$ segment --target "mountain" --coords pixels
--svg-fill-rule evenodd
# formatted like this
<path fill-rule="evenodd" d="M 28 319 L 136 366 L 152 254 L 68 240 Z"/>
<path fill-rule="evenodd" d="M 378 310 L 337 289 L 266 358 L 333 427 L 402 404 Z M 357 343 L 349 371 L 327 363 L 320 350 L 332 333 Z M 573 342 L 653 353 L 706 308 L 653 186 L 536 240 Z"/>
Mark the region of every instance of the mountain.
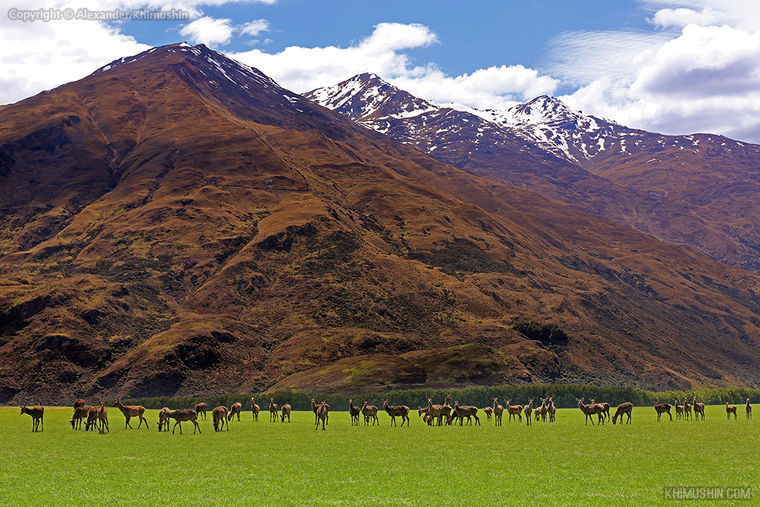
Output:
<path fill-rule="evenodd" d="M 760 146 L 743 143 L 715 135 L 667 136 L 628 128 L 610 121 L 572 111 L 558 99 L 545 96 L 505 109 L 479 110 L 460 106 L 456 108 L 440 106 L 418 99 L 373 75 L 362 74 L 333 86 L 308 92 L 307 97 L 350 118 L 359 124 L 390 136 L 471 173 L 529 189 L 548 197 L 628 226 L 671 243 L 690 246 L 717 260 L 755 271 L 760 270 L 760 199 Z M 373 95 L 363 108 L 359 106 L 368 93 Z"/>
<path fill-rule="evenodd" d="M 364 127 L 285 89 L 260 72 L 199 45 L 174 44 L 112 62 L 85 78 L 0 109 L 0 402 L 61 402 L 72 397 L 187 395 L 272 389 L 344 390 L 540 381 L 622 382 L 651 387 L 759 384 L 760 276 L 718 262 L 517 187 L 473 175 Z"/>

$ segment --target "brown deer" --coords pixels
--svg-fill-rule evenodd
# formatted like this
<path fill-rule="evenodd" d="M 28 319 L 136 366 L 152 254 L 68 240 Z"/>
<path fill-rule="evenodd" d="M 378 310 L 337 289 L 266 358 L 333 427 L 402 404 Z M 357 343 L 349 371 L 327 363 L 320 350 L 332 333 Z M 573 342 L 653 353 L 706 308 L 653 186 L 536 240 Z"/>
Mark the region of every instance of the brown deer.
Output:
<path fill-rule="evenodd" d="M 139 417 L 138 430 L 144 421 L 146 425 L 146 430 L 148 427 L 148 423 L 143 415 L 146 409 L 142 406 L 127 406 L 123 405 L 119 399 L 116 399 L 113 406 L 119 408 L 125 417 L 126 422 L 125 425 L 125 429 L 129 428 L 133 429 L 129 422 L 132 417 Z"/>
<path fill-rule="evenodd" d="M 531 425 L 531 422 L 533 407 L 532 408 L 533 399 L 529 399 L 529 403 L 528 404 L 524 406 L 523 411 L 525 414 L 527 421 L 527 425 Z"/>
<path fill-rule="evenodd" d="M 593 416 L 596 415 L 598 416 L 598 421 L 600 424 L 604 424 L 603 407 L 599 404 L 591 404 L 585 405 L 583 402 L 583 398 L 577 400 L 578 404 L 578 408 L 583 412 L 586 417 L 586 424 L 588 424 L 588 420 L 591 420 L 592 425 L 594 425 Z"/>
<path fill-rule="evenodd" d="M 287 403 L 281 406 L 281 422 L 284 422 L 286 417 L 287 417 L 289 423 L 290 421 L 291 408 L 292 408 L 290 404 Z"/>
<path fill-rule="evenodd" d="M 240 402 L 236 402 L 231 405 L 229 412 L 227 416 L 227 420 L 230 421 L 236 414 L 237 416 L 237 420 L 240 421 L 240 414 L 242 410 L 242 405 Z"/>
<path fill-rule="evenodd" d="M 419 408 L 418 409 L 418 416 L 423 418 L 422 419 L 424 423 L 425 422 L 428 426 L 432 426 L 433 419 L 428 413 L 428 408 L 426 407 L 421 407 Z"/>
<path fill-rule="evenodd" d="M 444 414 L 443 409 L 444 405 L 433 405 L 431 397 L 427 397 L 428 405 L 426 408 L 426 412 L 427 416 L 438 421 L 437 425 L 441 426 L 443 420 Z M 451 411 L 451 407 L 447 406 L 448 409 L 445 415 L 447 418 Z M 448 402 L 448 395 L 447 400 Z"/>
<path fill-rule="evenodd" d="M 660 404 L 655 402 L 654 407 L 657 413 L 657 419 L 659 423 L 662 413 L 667 413 L 669 416 L 671 421 L 674 421 L 670 411 L 671 405 L 667 403 Z"/>
<path fill-rule="evenodd" d="M 746 418 L 749 419 L 752 417 L 752 407 L 750 403 L 750 399 L 746 397 L 745 410 L 746 414 Z"/>
<path fill-rule="evenodd" d="M 97 409 L 97 415 L 99 430 L 100 433 L 109 432 L 110 434 L 110 429 L 108 421 L 108 414 L 106 406 L 104 401 L 101 401 Z"/>
<path fill-rule="evenodd" d="M 502 417 L 504 409 L 503 405 L 498 404 L 498 397 L 493 397 L 493 405 L 492 410 L 493 410 L 495 426 L 502 426 Z"/>
<path fill-rule="evenodd" d="M 254 421 L 258 421 L 259 411 L 260 413 L 260 407 L 255 402 L 255 398 L 251 396 L 252 417 Z"/>
<path fill-rule="evenodd" d="M 372 425 L 379 424 L 378 413 L 378 406 L 370 406 L 367 401 L 364 401 L 361 411 L 365 419 L 365 425 L 369 424 L 370 419 L 372 421 Z"/>
<path fill-rule="evenodd" d="M 385 410 L 391 418 L 391 425 L 396 426 L 395 418 L 399 415 L 402 419 L 401 427 L 403 427 L 405 421 L 409 426 L 409 419 L 408 415 L 410 408 L 404 405 L 396 406 L 390 406 L 386 400 L 383 401 L 383 406 Z"/>
<path fill-rule="evenodd" d="M 328 418 L 329 409 L 329 405 L 324 401 L 318 406 L 317 413 L 317 422 L 315 425 L 315 431 L 319 426 L 319 421 L 323 422 L 322 423 L 322 429 L 325 430 L 325 425 Z"/>
<path fill-rule="evenodd" d="M 222 430 L 227 425 L 227 431 L 229 431 L 229 424 L 227 418 L 228 410 L 226 406 L 218 406 L 212 410 L 212 418 L 214 430 L 218 432 Z"/>
<path fill-rule="evenodd" d="M 353 406 L 353 398 L 348 400 L 349 404 L 349 412 L 351 419 L 351 425 L 359 425 L 359 419 L 360 411 L 359 407 Z"/>
<path fill-rule="evenodd" d="M 590 401 L 591 406 L 592 405 L 600 405 L 602 408 L 602 417 L 607 419 L 608 421 L 610 418 L 610 413 L 609 415 L 610 407 L 609 403 L 604 402 L 600 403 L 597 403 L 593 397 Z"/>
<path fill-rule="evenodd" d="M 535 409 L 535 420 L 538 421 L 540 417 L 541 422 L 545 422 L 548 411 L 548 407 L 546 404 L 546 398 L 541 398 L 541 405 Z"/>
<path fill-rule="evenodd" d="M 278 415 L 279 409 L 278 405 L 275 403 L 273 398 L 270 398 L 269 410 L 270 414 L 270 422 L 276 422 L 279 417 Z"/>
<path fill-rule="evenodd" d="M 487 422 L 490 422 L 492 417 L 493 412 L 493 408 L 489 406 L 482 408 L 483 412 L 486 414 Z"/>
<path fill-rule="evenodd" d="M 91 428 L 93 429 L 97 426 L 99 409 L 100 409 L 100 405 L 90 407 L 88 410 L 87 417 L 85 424 L 85 431 L 89 431 Z"/>
<path fill-rule="evenodd" d="M 44 429 L 44 424 L 43 420 L 44 414 L 44 409 L 42 406 L 38 406 L 28 407 L 25 405 L 21 407 L 21 415 L 26 414 L 30 415 L 32 419 L 32 432 L 43 431 Z"/>
<path fill-rule="evenodd" d="M 704 409 L 704 404 L 696 401 L 696 397 L 692 397 L 692 403 L 694 410 L 694 416 L 695 420 L 699 420 L 699 416 L 701 415 L 701 420 L 704 420 L 705 416 Z"/>
<path fill-rule="evenodd" d="M 201 403 L 196 404 L 195 409 L 199 419 L 202 414 L 204 420 L 206 420 L 206 415 L 208 408 L 208 404 L 204 402 L 199 402 Z"/>
<path fill-rule="evenodd" d="M 687 421 L 691 418 L 692 410 L 692 406 L 688 403 L 688 398 L 684 398 L 684 416 Z"/>
<path fill-rule="evenodd" d="M 730 419 L 730 414 L 731 416 L 732 412 L 735 417 L 736 420 L 737 416 L 737 411 L 736 406 L 729 406 L 729 402 L 726 402 L 726 406 L 727 418 Z"/>
<path fill-rule="evenodd" d="M 615 424 L 618 417 L 620 417 L 621 425 L 623 424 L 623 415 L 627 415 L 627 420 L 626 424 L 631 424 L 631 419 L 633 404 L 629 402 L 619 404 L 612 419 L 613 426 Z"/>
<path fill-rule="evenodd" d="M 74 409 L 85 406 L 85 400 L 81 398 L 79 398 L 74 402 L 73 407 Z"/>
<path fill-rule="evenodd" d="M 548 409 L 549 417 L 549 422 L 555 422 L 556 408 L 554 404 L 553 397 L 549 397 L 549 405 Z"/>
<path fill-rule="evenodd" d="M 477 415 L 478 408 L 474 406 L 460 406 L 458 401 L 456 401 L 454 407 L 453 411 L 459 419 L 460 426 L 462 426 L 464 417 L 468 417 L 468 423 L 472 425 L 472 417 L 474 417 L 476 425 L 480 425 L 480 421 Z"/>
<path fill-rule="evenodd" d="M 90 407 L 80 405 L 74 408 L 72 419 L 70 423 L 74 430 L 81 429 L 82 421 L 86 419 Z"/>
<path fill-rule="evenodd" d="M 178 424 L 180 429 L 180 434 L 182 434 L 181 422 L 190 421 L 194 424 L 194 434 L 196 433 L 196 429 L 199 434 L 202 433 L 199 425 L 197 421 L 197 413 L 192 409 L 181 409 L 170 412 L 168 415 L 168 418 L 175 419 L 175 423 L 172 430 L 172 434 L 174 434 Z"/>
<path fill-rule="evenodd" d="M 676 413 L 676 420 L 681 420 L 684 416 L 684 407 L 679 404 L 679 400 L 677 399 L 675 400 L 674 401 L 674 406 Z"/>
<path fill-rule="evenodd" d="M 516 416 L 521 423 L 522 417 L 523 407 L 520 405 L 510 405 L 511 400 L 507 400 L 506 404 L 510 423 Z"/>
<path fill-rule="evenodd" d="M 160 433 L 165 426 L 165 431 L 169 432 L 169 413 L 172 411 L 168 407 L 164 407 L 159 411 L 158 418 L 158 430 Z"/>

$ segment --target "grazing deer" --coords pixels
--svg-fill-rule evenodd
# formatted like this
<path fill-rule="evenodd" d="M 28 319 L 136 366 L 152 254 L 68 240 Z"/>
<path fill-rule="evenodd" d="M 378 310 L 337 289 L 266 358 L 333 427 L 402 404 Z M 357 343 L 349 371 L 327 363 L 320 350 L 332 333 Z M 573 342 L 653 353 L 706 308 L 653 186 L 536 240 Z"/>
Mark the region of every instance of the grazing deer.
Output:
<path fill-rule="evenodd" d="M 354 423 L 359 426 L 359 417 L 360 411 L 359 407 L 354 406 L 353 403 L 353 398 L 352 398 L 348 400 L 349 404 L 349 412 L 351 419 L 351 424 L 353 427 Z"/>
<path fill-rule="evenodd" d="M 81 429 L 82 421 L 87 418 L 87 415 L 90 407 L 80 405 L 74 408 L 72 419 L 70 423 L 74 430 Z"/>
<path fill-rule="evenodd" d="M 172 411 L 168 407 L 164 407 L 159 411 L 158 418 L 158 430 L 160 433 L 165 426 L 165 431 L 169 431 L 168 427 L 169 425 L 169 413 Z"/>
<path fill-rule="evenodd" d="M 206 420 L 206 413 L 208 408 L 208 404 L 204 402 L 201 402 L 197 404 L 196 403 L 195 410 L 198 416 L 199 419 L 202 414 L 204 420 Z"/>
<path fill-rule="evenodd" d="M 692 403 L 694 410 L 694 416 L 695 420 L 699 420 L 699 416 L 701 415 L 701 420 L 704 420 L 705 415 L 704 410 L 704 404 L 696 401 L 696 397 L 694 397 L 693 396 Z"/>
<path fill-rule="evenodd" d="M 736 406 L 729 406 L 729 402 L 726 402 L 726 406 L 727 418 L 730 419 L 730 414 L 731 416 L 732 412 L 735 417 L 736 420 L 737 416 L 737 411 Z"/>
<path fill-rule="evenodd" d="M 523 421 L 522 420 L 522 416 L 523 408 L 521 405 L 510 405 L 511 400 L 507 400 L 506 404 L 510 423 L 516 416 L 519 422 Z"/>
<path fill-rule="evenodd" d="M 97 415 L 99 430 L 100 434 L 106 431 L 110 433 L 110 429 L 108 421 L 108 414 L 106 406 L 104 401 L 101 401 L 97 409 Z"/>
<path fill-rule="evenodd" d="M 182 434 L 181 422 L 190 421 L 194 424 L 194 435 L 197 429 L 198 434 L 202 433 L 199 425 L 197 421 L 197 413 L 192 409 L 181 409 L 170 412 L 168 415 L 169 418 L 175 419 L 175 423 L 172 430 L 172 434 L 174 434 L 178 424 L 180 429 L 180 434 Z"/>
<path fill-rule="evenodd" d="M 492 410 L 493 410 L 495 426 L 502 426 L 502 417 L 504 409 L 503 405 L 498 404 L 498 397 L 493 397 L 493 405 Z"/>
<path fill-rule="evenodd" d="M 746 397 L 745 410 L 746 414 L 746 418 L 749 419 L 752 417 L 752 407 L 750 403 L 750 399 Z"/>
<path fill-rule="evenodd" d="M 227 427 L 227 431 L 229 431 L 229 424 L 227 418 L 228 410 L 226 406 L 218 406 L 212 410 L 212 416 L 213 426 L 215 431 L 221 431 L 226 424 Z"/>
<path fill-rule="evenodd" d="M 73 407 L 74 409 L 85 406 L 85 400 L 81 398 L 79 398 L 74 402 Z"/>
<path fill-rule="evenodd" d="M 691 418 L 692 410 L 692 406 L 688 403 L 688 398 L 684 398 L 684 416 L 687 421 Z"/>
<path fill-rule="evenodd" d="M 578 408 L 583 412 L 586 417 L 586 424 L 588 424 L 588 420 L 591 420 L 592 425 L 594 425 L 593 418 L 594 414 L 598 416 L 598 421 L 600 424 L 604 424 L 603 407 L 598 404 L 591 404 L 585 405 L 583 402 L 583 398 L 579 398 L 581 399 L 576 399 L 578 403 Z"/>
<path fill-rule="evenodd" d="M 148 427 L 148 423 L 143 415 L 146 409 L 142 406 L 127 406 L 123 405 L 119 399 L 116 399 L 113 406 L 119 408 L 125 417 L 126 422 L 125 425 L 125 429 L 129 428 L 133 429 L 129 423 L 130 419 L 133 417 L 139 417 L 138 430 L 144 421 L 146 425 L 146 430 Z"/>
<path fill-rule="evenodd" d="M 278 415 L 279 409 L 278 405 L 275 403 L 273 398 L 270 398 L 269 410 L 270 414 L 270 422 L 276 422 L 279 417 Z"/>
<path fill-rule="evenodd" d="M 318 406 L 317 413 L 317 422 L 315 425 L 315 431 L 319 426 L 319 421 L 323 422 L 322 423 L 322 429 L 325 430 L 325 425 L 328 418 L 329 409 L 329 405 L 324 401 Z"/>
<path fill-rule="evenodd" d="M 402 418 L 402 422 L 401 427 L 403 427 L 405 421 L 409 426 L 409 419 L 408 415 L 409 411 L 409 407 L 403 405 L 397 406 L 390 406 L 386 400 L 383 401 L 383 406 L 385 410 L 391 418 L 391 425 L 396 427 L 395 417 L 399 416 Z"/>
<path fill-rule="evenodd" d="M 531 425 L 531 422 L 533 407 L 532 408 L 533 399 L 529 399 L 529 403 L 528 404 L 524 406 L 523 411 L 525 413 L 527 421 L 527 425 Z"/>
<path fill-rule="evenodd" d="M 554 404 L 553 397 L 549 397 L 549 405 L 548 409 L 549 415 L 549 422 L 555 422 L 556 408 Z"/>
<path fill-rule="evenodd" d="M 428 408 L 426 407 L 421 407 L 419 408 L 418 409 L 418 416 L 423 418 L 422 419 L 424 423 L 425 422 L 428 426 L 432 426 L 433 419 L 428 413 Z"/>
<path fill-rule="evenodd" d="M 242 405 L 240 402 L 236 402 L 231 405 L 227 419 L 229 422 L 236 414 L 237 416 L 237 420 L 240 421 L 240 414 L 242 410 Z"/>
<path fill-rule="evenodd" d="M 361 411 L 364 416 L 365 420 L 365 425 L 369 424 L 369 421 L 372 420 L 372 425 L 379 424 L 378 413 L 378 406 L 370 406 L 367 401 L 364 401 Z"/>
<path fill-rule="evenodd" d="M 44 408 L 41 406 L 28 407 L 25 405 L 21 407 L 21 415 L 25 414 L 29 414 L 32 418 L 32 432 L 43 431 L 44 429 L 44 424 L 43 420 L 44 414 Z"/>
<path fill-rule="evenodd" d="M 671 405 L 667 403 L 659 404 L 655 402 L 654 407 L 657 413 L 657 419 L 659 423 L 662 413 L 667 413 L 669 416 L 671 421 L 673 421 L 673 418 L 670 411 L 671 407 Z"/>
<path fill-rule="evenodd" d="M 258 419 L 260 408 L 255 402 L 255 398 L 251 396 L 252 417 L 254 421 L 258 421 Z"/>
<path fill-rule="evenodd" d="M 453 411 L 459 419 L 460 426 L 462 426 L 464 417 L 468 417 L 468 423 L 472 425 L 472 417 L 475 417 L 476 425 L 480 425 L 480 421 L 477 415 L 478 408 L 474 406 L 460 406 L 457 400 L 456 402 Z"/>
<path fill-rule="evenodd" d="M 612 420 L 613 425 L 616 424 L 617 417 L 620 417 L 621 425 L 623 424 L 622 417 L 623 419 L 623 415 L 627 415 L 627 420 L 626 424 L 631 424 L 631 419 L 633 404 L 629 402 L 625 402 L 618 405 L 618 406 Z"/>
<path fill-rule="evenodd" d="M 486 414 L 487 422 L 490 422 L 493 412 L 493 408 L 489 406 L 487 406 L 482 409 L 485 414 Z"/>
<path fill-rule="evenodd" d="M 292 408 L 290 404 L 287 403 L 281 406 L 281 422 L 284 422 L 286 417 L 287 417 L 289 423 L 290 421 L 291 408 Z"/>
<path fill-rule="evenodd" d="M 674 406 L 676 413 L 676 419 L 679 420 L 683 418 L 684 416 L 684 407 L 680 405 L 679 406 L 679 401 L 677 398 L 674 402 Z"/>
<path fill-rule="evenodd" d="M 85 431 L 89 431 L 92 427 L 93 429 L 97 426 L 98 418 L 98 413 L 101 405 L 97 405 L 89 408 L 88 410 L 87 417 L 85 425 Z"/>

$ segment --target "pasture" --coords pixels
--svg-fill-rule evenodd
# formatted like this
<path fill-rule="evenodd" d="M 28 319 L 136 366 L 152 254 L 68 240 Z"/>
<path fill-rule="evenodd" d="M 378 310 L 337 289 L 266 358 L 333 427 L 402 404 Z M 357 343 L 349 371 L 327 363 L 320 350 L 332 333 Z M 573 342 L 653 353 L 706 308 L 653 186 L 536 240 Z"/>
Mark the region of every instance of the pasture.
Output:
<path fill-rule="evenodd" d="M 665 486 L 705 486 L 754 487 L 760 495 L 760 419 L 746 420 L 740 404 L 738 420 L 727 420 L 724 406 L 707 406 L 705 421 L 657 421 L 653 407 L 634 407 L 632 425 L 586 426 L 580 409 L 558 409 L 556 423 L 509 423 L 505 412 L 503 426 L 497 428 L 480 413 L 482 426 L 428 427 L 413 410 L 410 428 L 390 428 L 387 414 L 380 412 L 380 426 L 351 426 L 348 412 L 331 411 L 327 431 L 315 431 L 313 412 L 292 412 L 292 423 L 271 423 L 265 409 L 254 423 L 250 411 L 242 413 L 241 421 L 231 420 L 229 431 L 214 433 L 210 415 L 199 423 L 204 433 L 193 435 L 192 423 L 183 423 L 184 435 L 157 432 L 157 410 L 145 412 L 151 429 L 124 429 L 124 415 L 109 405 L 110 433 L 75 431 L 69 426 L 72 408 L 46 408 L 43 433 L 31 433 L 32 419 L 15 407 L 0 407 L 0 427 L 5 440 L 0 449 L 0 495 L 6 503 L 147 503 L 318 504 L 352 503 L 523 504 L 542 502 L 596 505 L 600 503 L 664 503 Z"/>

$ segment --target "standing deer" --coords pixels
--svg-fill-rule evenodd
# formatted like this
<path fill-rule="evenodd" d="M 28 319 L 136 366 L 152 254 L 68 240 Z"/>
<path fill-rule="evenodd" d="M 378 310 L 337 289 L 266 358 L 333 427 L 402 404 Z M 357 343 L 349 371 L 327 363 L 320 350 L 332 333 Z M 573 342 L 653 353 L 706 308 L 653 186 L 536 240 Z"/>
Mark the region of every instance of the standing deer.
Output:
<path fill-rule="evenodd" d="M 168 415 L 169 418 L 175 419 L 175 423 L 172 430 L 172 434 L 174 434 L 178 424 L 180 429 L 180 434 L 182 434 L 181 422 L 190 421 L 194 424 L 194 434 L 196 433 L 196 429 L 199 434 L 202 433 L 199 425 L 197 421 L 197 413 L 192 409 L 181 409 L 170 412 Z"/>
<path fill-rule="evenodd" d="M 679 401 L 677 398 L 674 402 L 674 406 L 676 413 L 676 419 L 679 420 L 683 418 L 684 416 L 684 407 L 680 405 L 679 406 Z"/>
<path fill-rule="evenodd" d="M 322 423 L 322 429 L 325 430 L 325 426 L 328 416 L 329 409 L 329 405 L 324 401 L 318 406 L 317 413 L 317 422 L 315 425 L 315 431 L 319 426 L 319 421 L 323 422 Z"/>
<path fill-rule="evenodd" d="M 106 406 L 105 401 L 101 401 L 97 409 L 97 415 L 99 430 L 100 434 L 106 431 L 110 433 L 110 429 L 108 421 L 108 414 Z"/>
<path fill-rule="evenodd" d="M 229 425 L 227 417 L 228 410 L 226 406 L 219 406 L 212 410 L 212 416 L 213 426 L 215 431 L 221 431 L 227 425 L 227 431 L 229 431 Z"/>
<path fill-rule="evenodd" d="M 28 407 L 25 405 L 21 407 L 21 415 L 25 414 L 29 414 L 32 419 L 32 432 L 43 431 L 44 429 L 44 424 L 43 420 L 44 414 L 44 408 L 41 406 Z"/>
<path fill-rule="evenodd" d="M 230 421 L 236 414 L 237 416 L 237 420 L 240 421 L 240 414 L 242 410 L 242 405 L 240 402 L 236 402 L 231 405 L 229 413 L 227 416 L 227 420 Z"/>
<path fill-rule="evenodd" d="M 476 425 L 480 425 L 480 421 L 477 415 L 478 408 L 474 406 L 460 406 L 457 400 L 453 411 L 459 419 L 460 426 L 462 426 L 464 417 L 467 417 L 469 424 L 473 424 L 471 418 L 474 417 L 476 422 Z"/>
<path fill-rule="evenodd" d="M 379 424 L 378 413 L 378 406 L 370 406 L 367 401 L 364 401 L 361 411 L 364 416 L 365 420 L 365 425 L 369 424 L 370 419 L 372 421 L 372 425 Z"/>
<path fill-rule="evenodd" d="M 402 418 L 402 422 L 401 427 L 403 427 L 405 421 L 409 427 L 409 419 L 408 415 L 410 408 L 404 405 L 396 406 L 390 406 L 386 400 L 383 401 L 383 406 L 385 410 L 391 418 L 391 425 L 396 427 L 395 417 L 399 416 Z"/>
<path fill-rule="evenodd" d="M 270 398 L 269 410 L 270 414 L 270 422 L 276 422 L 279 417 L 278 416 L 279 408 L 277 404 L 275 403 L 273 398 Z"/>
<path fill-rule="evenodd" d="M 165 426 L 165 431 L 169 432 L 169 413 L 172 411 L 168 407 L 164 407 L 159 411 L 158 418 L 158 430 L 160 433 Z"/>
<path fill-rule="evenodd" d="M 82 421 L 87 418 L 87 415 L 90 407 L 80 405 L 74 408 L 72 419 L 70 423 L 73 429 L 81 429 Z"/>
<path fill-rule="evenodd" d="M 546 398 L 541 398 L 541 405 L 535 409 L 535 420 L 538 421 L 540 417 L 541 422 L 545 422 L 548 411 L 548 407 L 546 404 Z"/>
<path fill-rule="evenodd" d="M 198 416 L 199 419 L 202 414 L 204 420 L 206 420 L 206 413 L 208 408 L 208 404 L 204 402 L 201 402 L 197 404 L 196 403 L 195 410 Z"/>
<path fill-rule="evenodd" d="M 671 407 L 671 405 L 667 403 L 659 404 L 655 402 L 654 407 L 657 413 L 657 419 L 659 423 L 662 413 L 667 413 L 669 416 L 671 421 L 673 421 L 673 418 L 670 411 Z"/>
<path fill-rule="evenodd" d="M 631 419 L 633 404 L 629 402 L 625 402 L 618 405 L 618 406 L 612 420 L 613 425 L 616 424 L 617 417 L 620 417 L 621 425 L 623 424 L 622 417 L 623 419 L 623 415 L 627 415 L 627 420 L 626 424 L 631 424 Z"/>
<path fill-rule="evenodd" d="M 258 421 L 258 418 L 260 409 L 259 405 L 256 404 L 255 401 L 254 397 L 251 397 L 252 417 L 254 421 Z"/>
<path fill-rule="evenodd" d="M 284 422 L 286 417 L 290 423 L 291 405 L 287 403 L 281 406 L 281 422 Z"/>
<path fill-rule="evenodd" d="M 359 419 L 360 409 L 357 407 L 353 405 L 353 398 L 352 398 L 348 400 L 349 404 L 349 413 L 351 417 L 351 425 L 353 426 L 354 424 L 359 425 Z"/>
<path fill-rule="evenodd" d="M 701 415 L 701 420 L 705 421 L 704 420 L 705 416 L 704 409 L 704 404 L 696 401 L 696 397 L 693 397 L 692 402 L 694 410 L 694 416 L 695 420 L 699 420 L 699 416 Z"/>
<path fill-rule="evenodd" d="M 513 419 L 513 418 L 517 417 L 519 422 L 523 421 L 522 420 L 522 415 L 523 407 L 520 405 L 510 405 L 511 400 L 507 400 L 506 405 L 507 403 L 507 409 L 509 416 L 510 423 Z"/>
<path fill-rule="evenodd" d="M 737 411 L 736 406 L 729 406 L 729 402 L 726 402 L 726 406 L 727 418 L 730 419 L 730 414 L 731 416 L 732 412 L 735 417 L 736 420 L 737 416 Z"/>
<path fill-rule="evenodd" d="M 750 403 L 750 398 L 746 398 L 745 409 L 746 414 L 746 418 L 749 419 L 752 417 L 752 407 Z"/>
<path fill-rule="evenodd" d="M 311 398 L 310 400 L 311 408 L 314 414 L 315 418 L 315 424 L 317 424 L 318 417 L 317 414 L 320 405 L 315 402 L 315 398 Z"/>
<path fill-rule="evenodd" d="M 85 406 L 85 400 L 81 398 L 79 398 L 74 402 L 73 407 L 74 409 Z"/>
<path fill-rule="evenodd" d="M 92 427 L 93 429 L 97 426 L 98 418 L 98 412 L 101 405 L 91 406 L 88 410 L 87 417 L 85 424 L 85 431 L 89 431 Z"/>
<path fill-rule="evenodd" d="M 533 399 L 529 399 L 529 403 L 528 404 L 524 406 L 523 411 L 525 413 L 527 421 L 527 425 L 531 425 L 531 418 L 533 409 L 532 407 Z"/>
<path fill-rule="evenodd" d="M 598 416 L 598 421 L 600 424 L 604 424 L 603 407 L 598 404 L 591 404 L 585 405 L 583 402 L 583 398 L 577 400 L 578 404 L 578 408 L 583 412 L 586 418 L 586 424 L 588 424 L 588 420 L 591 420 L 592 425 L 594 425 L 593 416 L 596 415 Z"/>
<path fill-rule="evenodd" d="M 139 417 L 138 430 L 144 421 L 146 425 L 146 430 L 148 427 L 148 423 L 143 415 L 146 409 L 142 406 L 127 406 L 123 405 L 119 399 L 116 399 L 113 406 L 119 408 L 125 417 L 126 422 L 125 425 L 125 429 L 129 428 L 133 429 L 129 423 L 129 422 L 132 417 Z"/>
<path fill-rule="evenodd" d="M 688 403 L 688 398 L 684 398 L 684 416 L 687 421 L 691 418 L 692 410 L 692 406 Z"/>
<path fill-rule="evenodd" d="M 489 406 L 487 406 L 482 409 L 485 414 L 486 414 L 487 422 L 490 422 L 493 412 L 493 408 Z"/>
<path fill-rule="evenodd" d="M 601 413 L 604 420 L 605 417 L 608 421 L 610 418 L 610 413 L 609 415 L 610 407 L 609 403 L 604 402 L 600 403 L 596 403 L 594 398 L 593 400 L 593 397 L 590 401 L 591 406 L 592 405 L 598 405 L 602 407 L 602 411 Z"/>
<path fill-rule="evenodd" d="M 553 397 L 549 397 L 549 405 L 548 409 L 549 415 L 549 422 L 555 422 L 556 408 L 554 404 Z"/>
<path fill-rule="evenodd" d="M 502 426 L 502 417 L 504 409 L 503 405 L 498 404 L 498 397 L 493 397 L 493 406 L 492 410 L 493 410 L 495 426 Z"/>

